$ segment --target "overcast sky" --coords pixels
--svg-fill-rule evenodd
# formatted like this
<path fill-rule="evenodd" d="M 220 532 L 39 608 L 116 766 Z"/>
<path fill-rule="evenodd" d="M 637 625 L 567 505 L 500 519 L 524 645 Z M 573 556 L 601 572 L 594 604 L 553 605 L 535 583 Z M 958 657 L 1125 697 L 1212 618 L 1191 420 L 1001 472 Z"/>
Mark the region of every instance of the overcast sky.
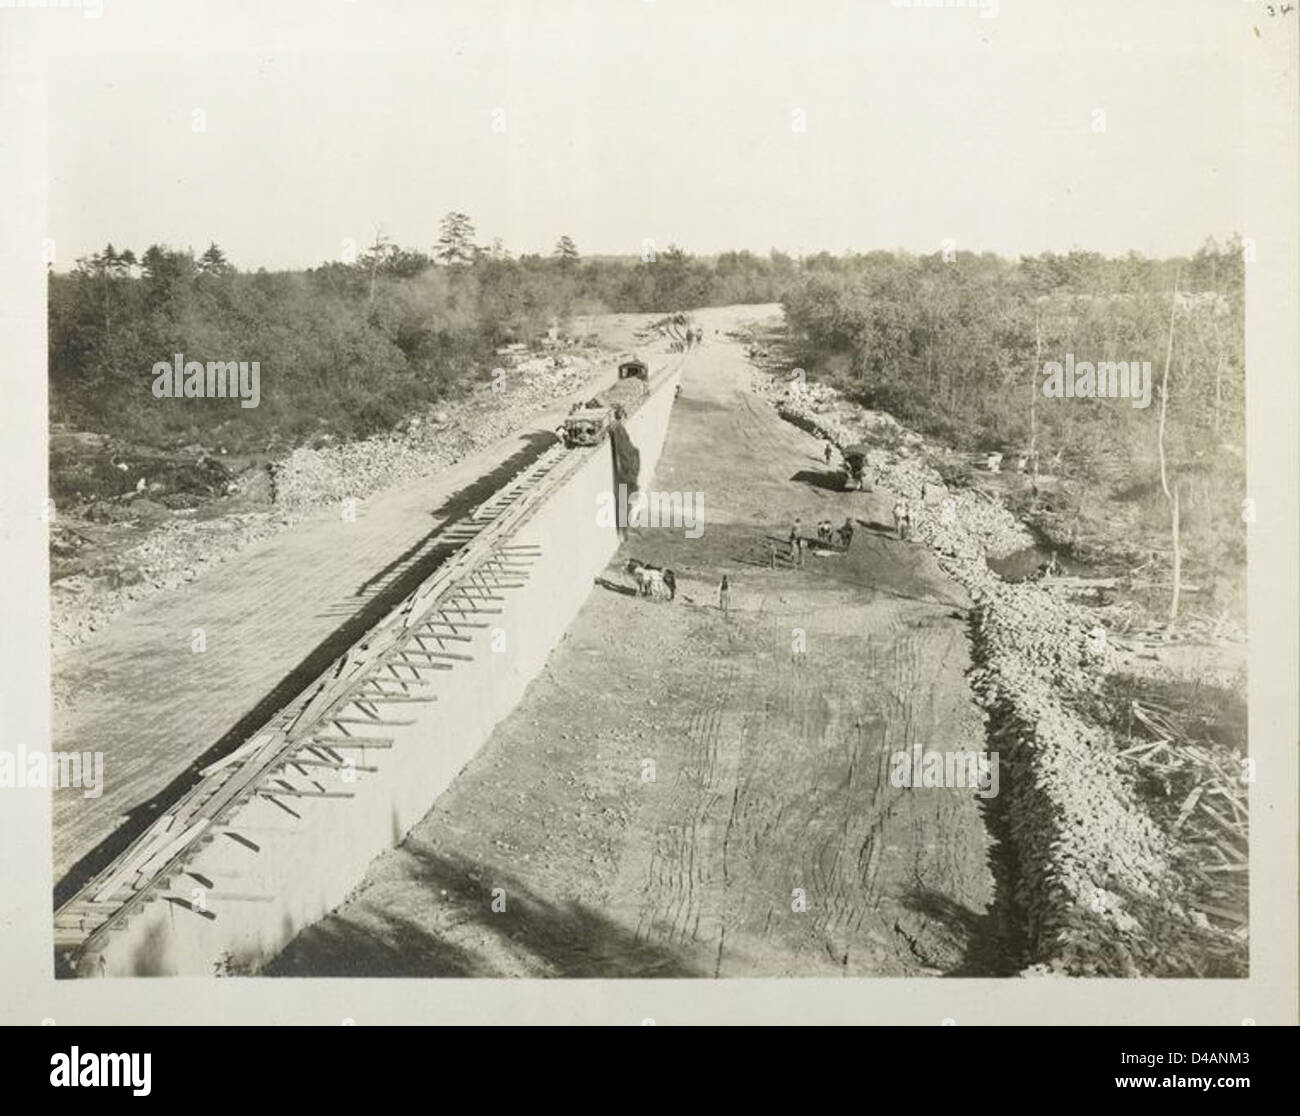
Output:
<path fill-rule="evenodd" d="M 1157 255 L 1184 252 L 1242 227 L 1241 89 L 1258 42 L 1250 28 L 1260 15 L 1241 0 L 1002 1 L 994 19 L 973 10 L 902 9 L 890 1 L 633 0 L 381 4 L 379 0 L 198 4 L 202 17 L 178 31 L 175 8 L 106 0 L 103 18 L 85 21 L 78 12 L 3 13 L 56 25 L 68 49 L 51 63 L 49 91 L 50 223 L 62 268 L 108 241 L 140 251 L 153 241 L 200 249 L 215 240 L 240 267 L 302 267 L 337 257 L 344 237 L 366 244 L 379 225 L 400 244 L 429 250 L 444 212 L 467 211 L 485 244 L 499 236 L 512 252 L 549 251 L 560 234 L 570 234 L 583 252 L 636 253 L 645 237 L 693 251 L 937 250 L 945 237 L 964 249 L 1017 253 L 1081 248 Z"/>

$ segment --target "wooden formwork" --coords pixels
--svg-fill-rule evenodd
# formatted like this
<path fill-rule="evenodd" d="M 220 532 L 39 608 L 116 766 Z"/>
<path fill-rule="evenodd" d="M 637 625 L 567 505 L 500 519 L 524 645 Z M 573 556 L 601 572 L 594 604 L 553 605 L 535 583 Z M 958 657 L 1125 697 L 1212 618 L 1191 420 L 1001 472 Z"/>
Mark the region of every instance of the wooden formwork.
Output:
<path fill-rule="evenodd" d="M 201 909 L 173 889 L 173 881 L 187 873 L 188 866 L 250 801 L 261 798 L 294 813 L 287 804 L 299 799 L 348 800 L 356 792 L 320 780 L 341 771 L 368 773 L 377 770 L 373 764 L 357 763 L 354 755 L 393 748 L 396 730 L 415 722 L 406 710 L 436 703 L 430 680 L 475 658 L 465 647 L 502 612 L 506 592 L 523 588 L 541 552 L 538 545 L 518 542 L 515 536 L 552 493 L 596 453 L 608 452 L 607 447 L 574 450 L 558 445 L 550 449 L 461 521 L 462 545 L 447 561 L 242 745 L 200 771 L 200 781 L 146 831 L 54 913 L 56 968 L 60 975 L 95 975 L 93 961 L 115 933 L 125 929 L 147 904 L 162 899 L 208 919 L 222 903 L 267 900 L 271 897 L 216 888 L 207 891 Z M 670 378 L 662 369 L 653 379 L 648 399 Z"/>

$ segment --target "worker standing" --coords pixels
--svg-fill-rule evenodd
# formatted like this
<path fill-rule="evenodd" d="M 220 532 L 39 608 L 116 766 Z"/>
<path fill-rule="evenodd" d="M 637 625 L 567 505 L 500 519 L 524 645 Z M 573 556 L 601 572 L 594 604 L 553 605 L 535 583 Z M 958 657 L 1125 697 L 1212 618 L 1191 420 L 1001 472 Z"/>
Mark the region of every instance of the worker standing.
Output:
<path fill-rule="evenodd" d="M 729 577 L 723 574 L 719 587 L 719 607 L 726 617 L 729 613 L 730 601 L 731 597 Z"/>

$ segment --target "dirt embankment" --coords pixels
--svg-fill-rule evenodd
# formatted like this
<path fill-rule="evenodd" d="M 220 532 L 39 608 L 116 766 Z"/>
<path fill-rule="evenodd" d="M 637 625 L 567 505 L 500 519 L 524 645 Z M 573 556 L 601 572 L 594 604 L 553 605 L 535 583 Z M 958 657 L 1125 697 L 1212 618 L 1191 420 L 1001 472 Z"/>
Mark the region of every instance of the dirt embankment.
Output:
<path fill-rule="evenodd" d="M 327 436 L 280 457 L 237 458 L 196 445 L 170 452 L 121 444 L 106 436 L 55 430 L 51 436 L 51 469 L 56 508 L 51 528 L 52 641 L 56 650 L 81 643 L 135 601 L 194 580 L 215 565 L 325 508 L 433 473 L 527 425 L 541 407 L 579 391 L 609 371 L 613 351 L 573 345 L 548 354 L 503 354 L 504 390 L 494 391 L 488 382 L 466 396 L 410 417 L 399 431 L 355 443 L 337 444 Z"/>
<path fill-rule="evenodd" d="M 756 382 L 785 418 L 841 445 L 865 441 L 887 445 L 868 457 L 873 481 L 909 498 L 918 510 L 916 537 L 940 554 L 940 565 L 972 596 L 976 661 L 971 687 L 989 714 L 989 747 L 1004 757 L 1006 788 L 991 816 L 996 832 L 1007 841 L 1013 860 L 1005 880 L 1014 918 L 1024 924 L 1030 972 L 1132 976 L 1239 976 L 1246 972 L 1245 787 L 1233 777 L 1241 759 L 1231 740 L 1192 742 L 1167 721 L 1157 726 L 1133 694 L 1143 679 L 1178 680 L 1178 663 L 1168 660 L 1154 673 L 1132 648 L 1107 637 L 1108 622 L 1125 613 L 1123 603 L 1095 609 L 1072 601 L 1068 583 L 1009 584 L 990 571 L 985 560 L 1025 545 L 1028 533 L 1003 507 L 970 491 L 949 489 L 929 461 L 939 452 L 886 416 L 859 409 L 823 386 L 788 385 L 759 374 Z M 1193 678 L 1233 691 L 1241 687 L 1241 676 L 1194 663 Z M 1159 785 L 1132 757 L 1165 747 L 1176 753 L 1159 764 Z M 1114 694 L 1122 689 L 1141 724 L 1129 713 L 1127 739 L 1120 739 Z M 1178 777 L 1181 809 L 1167 806 L 1171 775 Z M 1204 802 L 1207 793 L 1220 803 L 1226 817 Z"/>
<path fill-rule="evenodd" d="M 398 849 L 377 859 L 349 902 L 295 940 L 273 967 L 281 975 L 746 976 L 1001 974 L 1014 971 L 1018 954 L 996 909 L 983 802 L 970 788 L 895 786 L 890 759 L 917 746 L 926 752 L 982 748 L 983 719 L 968 690 L 967 600 L 925 548 L 890 537 L 886 495 L 836 492 L 817 483 L 821 444 L 781 420 L 749 387 L 749 365 L 724 332 L 751 310 L 696 312 L 705 340 L 685 358 L 682 387 L 652 490 L 703 496 L 703 533 L 668 527 L 634 529 L 522 701 Z M 849 551 L 810 552 L 802 569 L 790 567 L 785 539 L 796 516 L 812 535 L 819 519 L 859 524 Z M 673 602 L 638 599 L 622 566 L 630 556 L 675 569 L 679 591 Z M 719 609 L 718 584 L 725 573 L 732 583 L 730 612 Z"/>

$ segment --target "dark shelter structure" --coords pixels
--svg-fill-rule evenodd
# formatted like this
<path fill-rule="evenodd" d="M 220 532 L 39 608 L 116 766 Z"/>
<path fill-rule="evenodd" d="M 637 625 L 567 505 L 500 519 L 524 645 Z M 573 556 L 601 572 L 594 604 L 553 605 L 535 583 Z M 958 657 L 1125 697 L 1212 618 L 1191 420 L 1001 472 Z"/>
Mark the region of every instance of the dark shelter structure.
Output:
<path fill-rule="evenodd" d="M 617 494 L 620 485 L 625 485 L 629 497 L 639 489 L 640 452 L 632 441 L 622 421 L 616 421 L 610 429 L 610 439 L 612 448 L 614 479 L 614 489 Z"/>

